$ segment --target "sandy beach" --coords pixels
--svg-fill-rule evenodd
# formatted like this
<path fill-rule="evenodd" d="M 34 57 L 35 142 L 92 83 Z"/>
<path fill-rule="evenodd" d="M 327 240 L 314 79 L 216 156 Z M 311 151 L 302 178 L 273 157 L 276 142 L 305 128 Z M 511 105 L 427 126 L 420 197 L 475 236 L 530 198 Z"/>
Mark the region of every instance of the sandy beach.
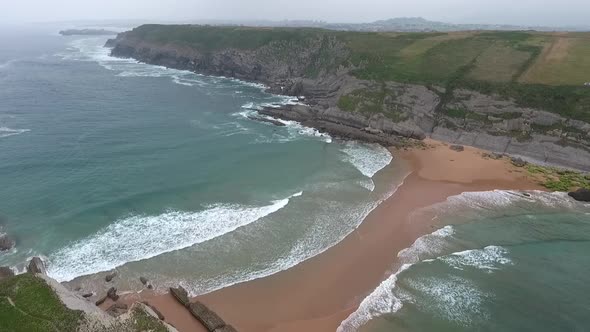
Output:
<path fill-rule="evenodd" d="M 514 166 L 506 158 L 497 160 L 485 158 L 481 150 L 469 147 L 461 152 L 450 150 L 449 145 L 426 139 L 426 147 L 393 152 L 397 163 L 406 163 L 409 174 L 394 194 L 371 212 L 360 226 L 343 240 L 323 253 L 292 268 L 267 277 L 231 286 L 196 298 L 218 313 L 225 321 L 242 331 L 335 331 L 341 322 L 358 307 L 361 301 L 392 273 L 398 269 L 397 255 L 399 251 L 410 246 L 417 238 L 443 226 L 430 217 L 411 218 L 412 212 L 445 200 L 450 196 L 469 191 L 484 191 L 496 189 L 527 190 L 541 189 L 527 174 L 526 170 Z M 169 322 L 180 331 L 205 331 L 201 324 L 168 294 L 161 295 L 145 292 L 126 296 L 124 301 L 146 300 L 159 309 Z"/>

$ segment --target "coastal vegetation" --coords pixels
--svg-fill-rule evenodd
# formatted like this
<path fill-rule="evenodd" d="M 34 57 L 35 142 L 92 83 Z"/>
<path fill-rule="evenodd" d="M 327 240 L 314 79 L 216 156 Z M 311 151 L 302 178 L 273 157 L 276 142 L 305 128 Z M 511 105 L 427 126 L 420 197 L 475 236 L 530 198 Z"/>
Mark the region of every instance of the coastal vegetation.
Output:
<path fill-rule="evenodd" d="M 103 325 L 97 321 L 88 321 L 82 311 L 72 310 L 65 306 L 51 287 L 41 278 L 30 273 L 26 273 L 0 280 L 0 332 L 75 332 L 79 331 L 106 332 L 139 332 L 143 331 L 164 332 L 169 330 L 157 319 L 149 315 L 138 306 L 132 307 L 128 318 L 123 320 L 114 320 L 108 325 Z"/>
<path fill-rule="evenodd" d="M 575 119 L 590 122 L 590 89 L 582 84 L 590 80 L 590 33 L 562 33 L 519 31 L 467 31 L 443 33 L 404 32 L 364 32 L 336 31 L 314 28 L 280 28 L 224 27 L 185 25 L 144 25 L 134 29 L 131 33 L 134 37 L 150 42 L 191 47 L 206 52 L 227 49 L 252 50 L 267 47 L 268 57 L 282 59 L 289 57 L 296 49 L 303 49 L 318 41 L 325 44 L 305 72 L 308 77 L 315 78 L 321 73 L 333 71 L 342 66 L 351 69 L 351 74 L 358 78 L 372 81 L 409 83 L 441 87 L 447 89 L 442 98 L 445 103 L 455 89 L 465 88 L 514 100 L 518 106 L 542 109 Z M 361 108 L 352 106 L 361 98 L 356 90 L 351 96 L 344 96 L 340 103 L 347 110 L 374 112 L 382 102 L 360 103 Z M 347 51 L 344 55 L 328 46 L 334 39 L 344 44 Z M 377 96 L 368 96 L 361 99 L 373 99 Z"/>
<path fill-rule="evenodd" d="M 530 164 L 526 166 L 526 167 L 529 174 L 540 184 L 549 190 L 554 191 L 571 191 L 582 188 L 590 189 L 590 174 L 587 174 L 575 171 L 562 169 L 554 167 L 547 167 Z"/>
<path fill-rule="evenodd" d="M 23 274 L 0 281 L 0 323 L 1 321 L 0 331 L 8 331 L 21 332 L 37 331 L 41 332 L 45 331 L 76 332 L 83 316 L 82 312 L 68 309 L 61 302 L 57 296 L 47 284 L 44 280 L 30 274 Z"/>

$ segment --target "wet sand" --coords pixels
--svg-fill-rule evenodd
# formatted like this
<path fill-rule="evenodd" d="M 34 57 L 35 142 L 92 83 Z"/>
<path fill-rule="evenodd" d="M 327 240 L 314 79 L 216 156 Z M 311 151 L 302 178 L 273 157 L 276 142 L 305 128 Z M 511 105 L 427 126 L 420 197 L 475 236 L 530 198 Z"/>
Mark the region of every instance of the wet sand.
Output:
<path fill-rule="evenodd" d="M 451 151 L 447 145 L 434 141 L 426 140 L 427 148 L 418 148 L 405 151 L 393 151 L 398 161 L 406 162 L 411 172 L 394 194 L 371 212 L 359 227 L 342 241 L 321 254 L 285 271 L 263 278 L 235 285 L 194 298 L 209 306 L 239 331 L 335 331 L 342 320 L 355 311 L 361 301 L 392 273 L 398 269 L 397 252 L 408 247 L 419 237 L 443 226 L 430 217 L 412 218 L 412 212 L 445 200 L 449 197 L 468 191 L 481 191 L 497 189 L 518 189 L 522 190 L 541 189 L 527 175 L 525 170 L 513 167 L 507 159 L 495 160 L 483 158 L 481 150 L 468 147 L 462 152 Z M 199 322 L 194 318 L 168 294 L 161 295 L 146 293 L 132 297 L 147 300 L 160 310 L 169 322 L 181 331 L 205 331 Z"/>

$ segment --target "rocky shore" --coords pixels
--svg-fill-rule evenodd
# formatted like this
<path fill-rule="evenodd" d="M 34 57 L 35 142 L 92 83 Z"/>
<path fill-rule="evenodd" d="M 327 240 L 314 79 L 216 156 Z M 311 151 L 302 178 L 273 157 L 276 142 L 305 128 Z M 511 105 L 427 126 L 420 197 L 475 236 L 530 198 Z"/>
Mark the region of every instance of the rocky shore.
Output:
<path fill-rule="evenodd" d="M 516 101 L 463 88 L 459 88 L 447 91 L 444 87 L 391 82 L 361 80 L 351 74 L 354 67 L 335 66 L 340 61 L 348 56 L 347 46 L 334 37 L 309 38 L 304 49 L 299 44 L 278 41 L 256 48 L 240 49 L 232 47 L 210 50 L 180 44 L 153 41 L 133 31 L 120 34 L 106 43 L 113 56 L 137 59 L 142 62 L 209 75 L 230 77 L 266 85 L 271 93 L 305 97 L 306 106 L 301 105 L 262 109 L 260 113 L 275 118 L 294 120 L 337 136 L 396 146 L 404 143 L 405 139 L 422 139 L 426 137 L 455 144 L 468 145 L 500 153 L 517 156 L 543 164 L 558 165 L 586 171 L 590 171 L 590 123 L 563 117 L 547 110 L 520 106 Z M 319 63 L 318 56 L 328 54 L 331 63 Z M 309 68 L 318 68 L 318 72 L 310 78 Z M 290 47 L 288 55 L 279 53 Z"/>

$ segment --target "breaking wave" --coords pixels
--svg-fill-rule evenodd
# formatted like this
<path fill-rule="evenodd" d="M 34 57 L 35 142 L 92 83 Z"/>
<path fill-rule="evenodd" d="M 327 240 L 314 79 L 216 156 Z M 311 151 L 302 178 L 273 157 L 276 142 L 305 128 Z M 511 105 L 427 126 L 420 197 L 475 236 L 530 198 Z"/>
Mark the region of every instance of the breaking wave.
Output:
<path fill-rule="evenodd" d="M 405 302 L 411 302 L 418 305 L 408 292 L 397 289 L 397 280 L 419 265 L 433 263 L 440 263 L 450 268 L 459 270 L 474 269 L 489 273 L 514 264 L 510 257 L 510 252 L 504 246 L 492 245 L 477 249 L 464 248 L 467 243 L 455 237 L 455 227 L 446 226 L 436 231 L 420 237 L 409 247 L 399 252 L 398 256 L 401 268 L 384 281 L 368 296 L 362 301 L 358 309 L 342 322 L 337 331 L 355 331 L 374 318 L 399 311 Z M 476 220 L 497 214 L 500 208 L 503 216 L 526 214 L 535 209 L 575 209 L 582 204 L 569 199 L 566 193 L 553 193 L 538 191 L 521 192 L 502 190 L 479 192 L 468 192 L 449 197 L 446 201 L 423 209 L 415 214 L 426 213 L 430 216 L 443 217 L 451 217 L 455 220 Z M 479 304 L 488 294 L 484 294 L 466 280 L 448 280 L 438 278 L 434 280 L 407 280 L 405 287 L 411 287 L 417 292 L 431 296 L 434 300 L 430 305 L 436 308 L 437 313 L 445 312 L 446 318 L 461 324 L 469 324 L 465 320 L 474 315 L 486 316 L 484 312 L 480 312 Z"/>
<path fill-rule="evenodd" d="M 286 206 L 291 198 L 302 195 L 298 193 L 285 199 L 274 201 L 269 205 L 258 207 L 224 204 L 213 205 L 202 211 L 196 212 L 170 211 L 156 216 L 137 215 L 118 220 L 97 233 L 61 249 L 53 254 L 49 255 L 48 274 L 60 282 L 68 281 L 80 276 L 111 270 L 128 262 L 137 261 L 157 256 L 164 253 L 182 249 L 218 237 L 254 222 L 275 212 Z"/>
<path fill-rule="evenodd" d="M 30 131 L 30 129 L 14 129 L 6 127 L 0 127 L 0 138 L 2 138 L 17 135 L 25 133 Z"/>
<path fill-rule="evenodd" d="M 393 158 L 390 152 L 385 148 L 377 144 L 369 144 L 352 141 L 351 142 L 347 142 L 342 150 L 344 153 L 344 161 L 351 163 L 356 168 L 366 177 L 371 178 L 379 171 L 391 163 Z"/>

